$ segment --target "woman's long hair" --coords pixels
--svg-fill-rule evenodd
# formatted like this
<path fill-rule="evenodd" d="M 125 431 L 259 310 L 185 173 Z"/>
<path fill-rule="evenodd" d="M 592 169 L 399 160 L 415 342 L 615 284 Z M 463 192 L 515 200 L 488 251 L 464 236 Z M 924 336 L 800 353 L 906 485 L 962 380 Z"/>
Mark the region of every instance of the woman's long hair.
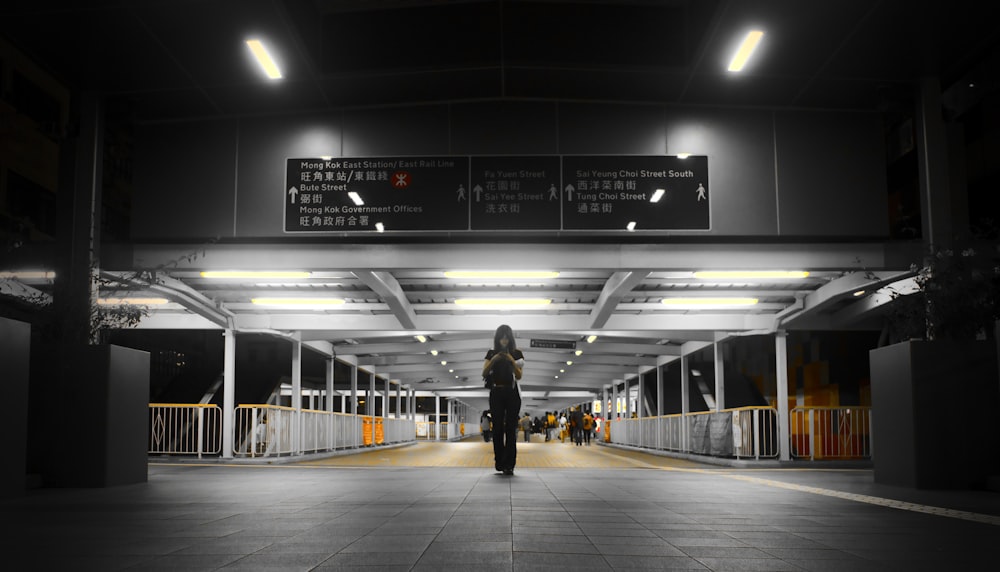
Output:
<path fill-rule="evenodd" d="M 500 352 L 502 349 L 500 341 L 505 335 L 509 341 L 507 348 L 512 354 L 516 348 L 516 343 L 512 329 L 509 325 L 502 325 L 497 328 L 494 337 L 493 346 L 494 352 Z"/>

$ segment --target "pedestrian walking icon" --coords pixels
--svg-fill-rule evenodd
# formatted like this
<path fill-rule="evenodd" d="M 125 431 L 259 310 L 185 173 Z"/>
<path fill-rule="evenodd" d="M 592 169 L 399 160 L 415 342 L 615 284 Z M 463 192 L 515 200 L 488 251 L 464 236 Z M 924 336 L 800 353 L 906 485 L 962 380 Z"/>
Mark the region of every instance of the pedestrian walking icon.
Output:
<path fill-rule="evenodd" d="M 698 188 L 696 189 L 697 195 L 697 201 L 699 202 L 703 200 L 707 200 L 706 194 L 706 190 L 700 182 Z"/>
<path fill-rule="evenodd" d="M 558 191 L 557 187 L 553 184 L 550 186 L 549 193 L 549 200 L 558 200 Z"/>
<path fill-rule="evenodd" d="M 466 191 L 463 184 L 460 184 L 457 191 L 457 200 L 460 202 L 466 200 Z"/>

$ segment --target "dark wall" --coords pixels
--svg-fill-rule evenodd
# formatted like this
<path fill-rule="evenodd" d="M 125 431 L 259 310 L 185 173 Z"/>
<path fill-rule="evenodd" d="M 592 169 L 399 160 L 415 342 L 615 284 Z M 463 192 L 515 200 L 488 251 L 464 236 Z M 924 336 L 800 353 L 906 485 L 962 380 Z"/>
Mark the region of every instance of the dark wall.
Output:
<path fill-rule="evenodd" d="M 888 233 L 885 167 L 880 117 L 870 114 L 744 110 L 676 109 L 664 106 L 533 102 L 490 102 L 343 111 L 318 115 L 147 125 L 138 127 L 132 236 L 135 241 L 272 238 L 284 237 L 282 214 L 286 158 L 322 156 L 608 154 L 657 155 L 685 152 L 708 155 L 711 202 L 711 231 L 671 231 L 671 234 L 692 236 L 885 237 Z"/>
<path fill-rule="evenodd" d="M 31 326 L 27 323 L 0 317 L 0 378 L 4 391 L 6 448 L 4 461 L 0 465 L 0 498 L 21 496 L 25 493 L 26 477 L 26 462 L 28 431 L 29 360 L 31 341 Z"/>

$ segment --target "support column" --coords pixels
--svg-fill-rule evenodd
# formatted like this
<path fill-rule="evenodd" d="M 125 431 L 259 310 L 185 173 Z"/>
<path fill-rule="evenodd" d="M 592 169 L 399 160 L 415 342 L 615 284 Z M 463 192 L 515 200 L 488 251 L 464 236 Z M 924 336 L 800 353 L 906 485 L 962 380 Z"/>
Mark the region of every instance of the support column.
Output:
<path fill-rule="evenodd" d="M 612 410 L 609 414 L 611 419 L 617 420 L 619 416 L 619 407 L 618 384 L 616 380 L 612 385 Z"/>
<path fill-rule="evenodd" d="M 441 424 L 440 407 L 440 395 L 435 394 L 435 441 L 440 441 L 440 428 Z"/>
<path fill-rule="evenodd" d="M 656 449 L 663 449 L 663 432 L 662 428 L 663 416 L 663 397 L 664 387 L 663 366 L 657 364 L 656 371 L 656 389 L 657 394 L 656 413 L 657 417 L 656 426 Z"/>
<path fill-rule="evenodd" d="M 388 377 L 385 380 L 384 388 L 384 392 L 382 406 L 382 418 L 388 418 L 390 394 L 390 381 Z"/>
<path fill-rule="evenodd" d="M 402 419 L 402 405 L 401 392 L 402 388 L 401 384 L 397 382 L 396 387 L 396 412 L 395 419 Z"/>
<path fill-rule="evenodd" d="M 366 416 L 371 417 L 370 429 L 371 433 L 371 442 L 374 447 L 376 443 L 375 436 L 375 398 L 375 385 L 376 377 L 374 372 L 367 374 L 369 375 L 368 396 L 366 400 L 366 406 L 365 410 Z"/>
<path fill-rule="evenodd" d="M 357 404 L 358 379 L 357 372 L 357 365 L 353 360 L 346 362 L 349 364 L 351 389 L 349 405 L 350 413 L 353 417 L 352 426 L 353 447 L 359 447 L 362 441 L 360 437 L 360 418 L 358 417 Z M 345 408 L 345 413 L 348 411 Z"/>
<path fill-rule="evenodd" d="M 234 411 L 235 401 L 234 397 L 235 387 L 235 334 L 234 330 L 226 329 L 224 333 L 224 369 L 223 378 L 222 435 L 222 457 L 226 459 L 233 459 L 234 439 Z"/>
<path fill-rule="evenodd" d="M 681 443 L 683 452 L 690 452 L 690 437 L 689 426 L 690 400 L 690 390 L 689 367 L 688 356 L 682 355 L 680 360 L 681 372 L 681 398 L 682 428 Z"/>
<path fill-rule="evenodd" d="M 636 415 L 637 419 L 636 430 L 637 428 L 637 444 L 640 448 L 644 446 L 644 438 L 641 419 L 644 414 L 644 381 L 641 369 L 638 375 L 637 384 Z"/>
<path fill-rule="evenodd" d="M 790 421 L 788 395 L 787 335 L 783 330 L 775 333 L 777 397 L 779 459 L 785 461 L 790 460 Z"/>
<path fill-rule="evenodd" d="M 292 406 L 294 409 L 292 429 L 292 450 L 295 455 L 302 453 L 302 391 L 301 378 L 302 344 L 300 339 L 300 334 L 296 331 L 295 338 L 292 342 L 291 378 L 292 380 Z"/>
<path fill-rule="evenodd" d="M 724 368 L 724 359 L 722 343 L 716 341 L 713 345 L 714 353 L 715 396 L 716 398 L 716 411 L 722 411 L 725 407 L 725 391 Z"/>
<path fill-rule="evenodd" d="M 335 390 L 334 389 L 334 360 L 328 357 L 325 361 L 326 398 L 324 404 L 324 410 L 331 413 L 334 411 L 333 402 Z"/>

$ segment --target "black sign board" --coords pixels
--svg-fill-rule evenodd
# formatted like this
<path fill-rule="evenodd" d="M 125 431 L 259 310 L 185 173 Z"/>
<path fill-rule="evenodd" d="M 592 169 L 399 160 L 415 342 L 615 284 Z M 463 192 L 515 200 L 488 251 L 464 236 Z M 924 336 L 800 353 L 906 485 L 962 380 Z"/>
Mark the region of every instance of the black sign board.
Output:
<path fill-rule="evenodd" d="M 708 164 L 706 156 L 569 156 L 529 156 L 321 158 L 287 160 L 284 194 L 284 231 L 289 232 L 418 231 L 589 230 L 710 230 Z"/>
<path fill-rule="evenodd" d="M 671 156 L 564 156 L 563 161 L 563 229 L 568 230 L 625 230 L 632 222 L 634 230 L 710 229 L 707 156 L 691 156 L 683 159 Z"/>
<path fill-rule="evenodd" d="M 576 341 L 539 339 L 530 339 L 530 347 L 533 348 L 558 349 L 576 349 Z"/>
<path fill-rule="evenodd" d="M 285 232 L 324 232 L 400 230 L 468 230 L 468 157 L 385 157 L 379 158 L 291 159 L 287 160 L 285 198 Z"/>
<path fill-rule="evenodd" d="M 499 156 L 495 157 L 472 157 L 471 162 L 471 203 L 470 213 L 472 230 L 560 230 L 561 185 L 560 160 L 559 156 L 532 156 L 526 157 Z"/>

